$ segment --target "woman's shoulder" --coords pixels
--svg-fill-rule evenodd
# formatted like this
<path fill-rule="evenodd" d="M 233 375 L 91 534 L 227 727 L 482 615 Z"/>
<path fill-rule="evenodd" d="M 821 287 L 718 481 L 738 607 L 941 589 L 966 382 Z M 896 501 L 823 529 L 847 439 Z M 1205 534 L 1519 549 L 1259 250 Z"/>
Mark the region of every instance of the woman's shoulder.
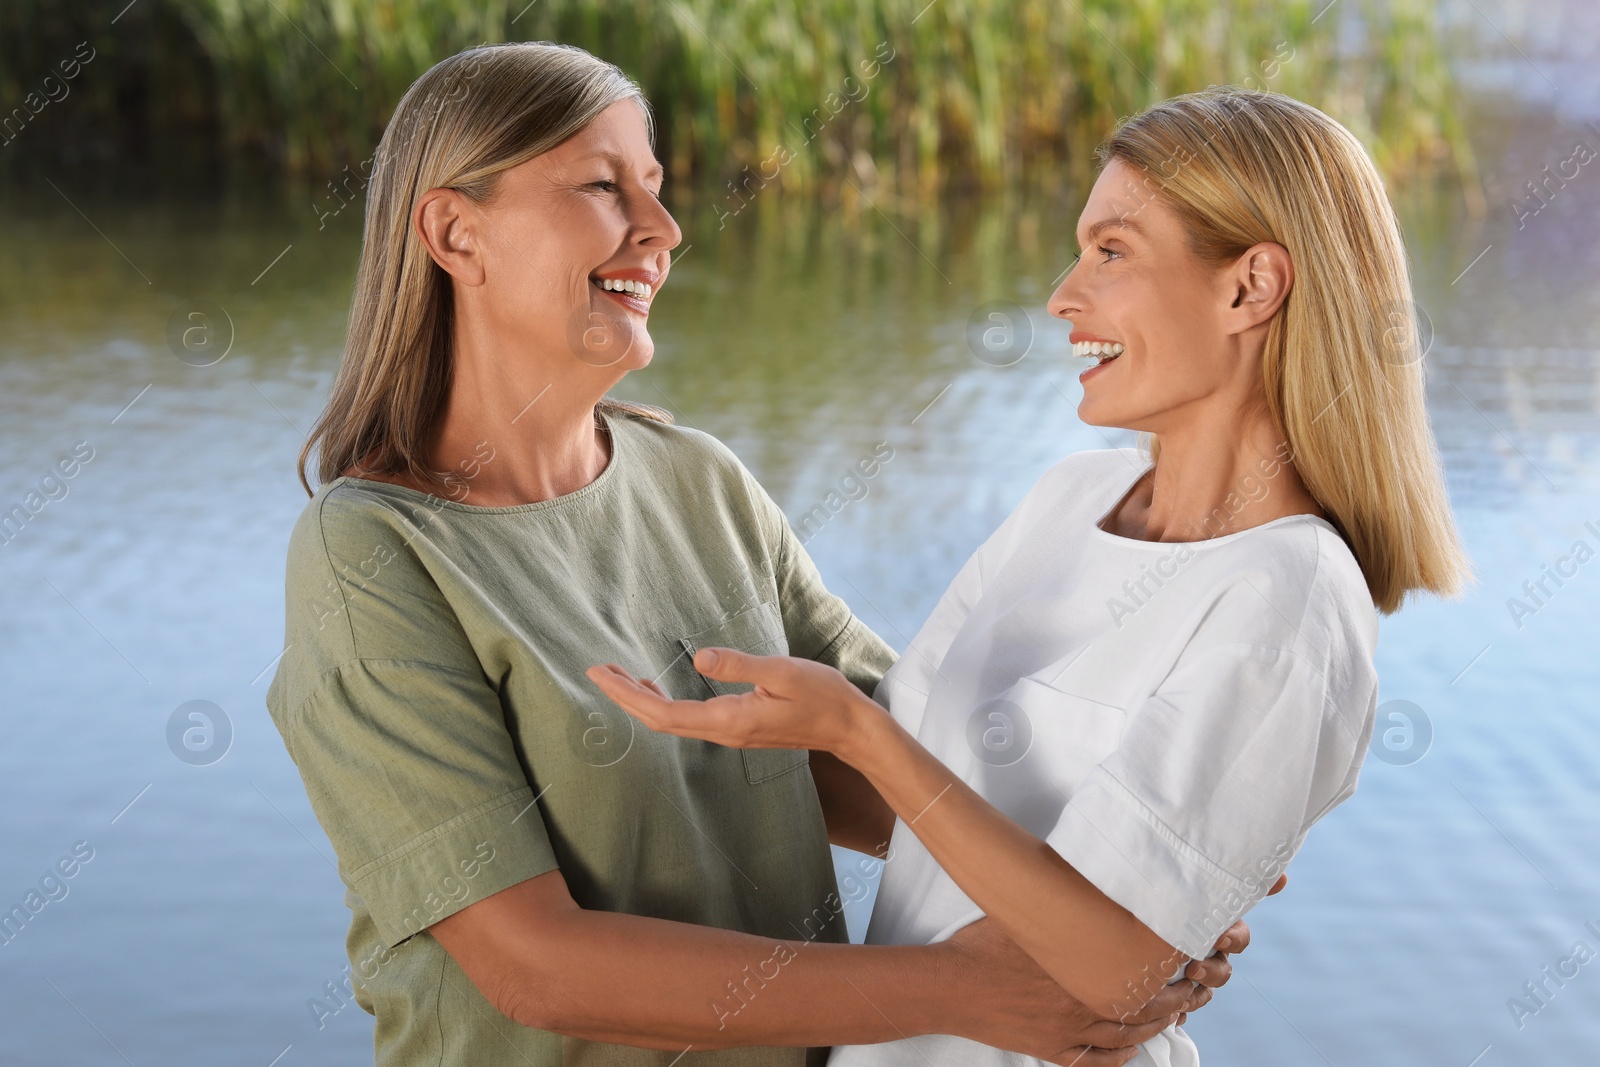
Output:
<path fill-rule="evenodd" d="M 334 531 L 388 524 L 393 505 L 398 496 L 393 489 L 409 489 L 399 484 L 367 477 L 341 475 L 320 485 L 307 502 L 296 523 L 296 530 Z M 408 491 L 419 496 L 424 494 Z"/>
<path fill-rule="evenodd" d="M 668 423 L 623 413 L 611 415 L 611 426 L 629 455 L 630 481 L 635 490 L 668 497 L 664 504 L 676 501 L 686 506 L 744 509 L 753 500 L 759 502 L 767 495 L 751 472 L 730 446 L 708 432 L 675 422 Z"/>
<path fill-rule="evenodd" d="M 389 565 L 411 539 L 412 532 L 427 527 L 437 508 L 438 498 L 367 478 L 341 476 L 319 486 L 300 513 L 290 533 L 287 560 L 291 581 L 297 573 L 320 574 L 346 566 L 358 566 L 377 554 Z"/>
<path fill-rule="evenodd" d="M 1231 621 L 1220 629 L 1231 632 L 1233 640 L 1288 649 L 1321 662 L 1325 668 L 1333 661 L 1361 660 L 1370 664 L 1378 636 L 1378 616 L 1365 577 L 1348 544 L 1330 522 L 1315 515 L 1295 515 L 1231 537 L 1220 560 L 1223 578 L 1210 614 Z"/>
<path fill-rule="evenodd" d="M 708 432 L 676 422 L 667 422 L 623 411 L 608 413 L 608 423 L 614 432 L 624 434 L 637 446 L 667 462 L 709 466 L 719 469 L 743 469 L 743 465 L 729 446 Z"/>
<path fill-rule="evenodd" d="M 1336 527 L 1325 519 L 1307 522 L 1315 541 L 1316 575 L 1308 596 L 1308 613 L 1314 613 L 1323 628 L 1337 628 L 1370 654 L 1375 649 L 1378 632 L 1378 614 L 1366 577 L 1351 547 Z"/>

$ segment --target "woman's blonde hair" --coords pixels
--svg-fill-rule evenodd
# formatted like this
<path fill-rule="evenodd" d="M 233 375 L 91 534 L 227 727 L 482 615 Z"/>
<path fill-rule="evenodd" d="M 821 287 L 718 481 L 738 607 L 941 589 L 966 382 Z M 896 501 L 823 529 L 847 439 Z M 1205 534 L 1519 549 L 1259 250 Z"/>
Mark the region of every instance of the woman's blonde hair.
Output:
<path fill-rule="evenodd" d="M 303 487 L 312 492 L 306 473 L 312 449 L 317 449 L 316 475 L 325 484 L 352 467 L 374 475 L 406 472 L 423 484 L 444 485 L 444 472 L 429 471 L 424 459 L 445 408 L 452 377 L 452 289 L 449 276 L 430 258 L 411 225 L 411 211 L 421 193 L 440 187 L 455 189 L 480 206 L 492 200 L 501 173 L 562 144 L 616 102 L 631 98 L 643 109 L 653 142 L 654 122 L 640 88 L 616 67 L 578 48 L 540 41 L 474 47 L 441 61 L 417 79 L 400 100 L 376 149 L 370 173 L 363 242 L 343 356 L 326 406 L 299 454 L 298 471 Z M 671 422 L 663 409 L 605 397 L 600 410 Z"/>
<path fill-rule="evenodd" d="M 1123 123 L 1097 150 L 1101 165 L 1117 159 L 1143 173 L 1148 191 L 1182 220 L 1192 251 L 1209 266 L 1234 262 L 1252 245 L 1272 241 L 1286 247 L 1296 270 L 1291 292 L 1269 324 L 1263 357 L 1266 404 L 1305 486 L 1346 536 L 1380 612 L 1393 613 L 1413 589 L 1455 596 L 1471 573 L 1456 530 L 1426 409 L 1423 363 L 1402 235 L 1379 174 L 1358 140 L 1338 122 L 1303 102 L 1277 93 L 1218 87 L 1160 102 Z M 1152 458 L 1159 454 L 1159 440 L 1149 439 Z"/>

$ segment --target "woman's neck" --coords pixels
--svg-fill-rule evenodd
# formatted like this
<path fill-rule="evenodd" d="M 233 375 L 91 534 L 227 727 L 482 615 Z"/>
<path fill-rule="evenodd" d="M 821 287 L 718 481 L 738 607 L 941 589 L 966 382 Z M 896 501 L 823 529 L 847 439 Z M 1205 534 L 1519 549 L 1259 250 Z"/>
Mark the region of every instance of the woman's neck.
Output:
<path fill-rule="evenodd" d="M 1199 541 L 1235 533 L 1291 515 L 1308 514 L 1327 517 L 1296 472 L 1288 446 L 1266 416 L 1239 424 L 1204 432 L 1163 433 L 1154 470 L 1135 485 L 1102 524 L 1107 531 L 1121 536 L 1148 541 Z"/>
<path fill-rule="evenodd" d="M 497 507 L 535 503 L 570 494 L 593 482 L 611 462 L 611 442 L 594 415 L 597 402 L 622 374 L 591 367 L 576 360 L 542 359 L 530 352 L 518 359 L 504 359 L 502 345 L 490 351 L 475 343 L 477 332 L 458 325 L 449 394 L 428 452 L 427 467 L 445 478 L 444 486 L 421 484 L 404 472 L 378 478 L 476 506 Z"/>
<path fill-rule="evenodd" d="M 481 506 L 510 506 L 547 500 L 571 493 L 593 482 L 610 462 L 610 443 L 595 417 L 595 406 L 605 391 L 581 373 L 543 373 L 534 361 L 517 368 L 492 367 L 483 374 L 484 360 L 464 360 L 458 366 L 434 448 L 436 469 L 455 471 L 466 487 L 459 501 Z"/>

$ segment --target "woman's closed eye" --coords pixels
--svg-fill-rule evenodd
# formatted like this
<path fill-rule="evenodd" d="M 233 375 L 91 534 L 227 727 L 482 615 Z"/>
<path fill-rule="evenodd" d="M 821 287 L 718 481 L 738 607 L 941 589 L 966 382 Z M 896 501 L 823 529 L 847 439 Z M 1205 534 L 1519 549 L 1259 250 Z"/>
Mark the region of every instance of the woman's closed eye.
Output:
<path fill-rule="evenodd" d="M 602 179 L 593 182 L 587 183 L 587 187 L 599 190 L 606 193 L 621 193 L 622 187 L 618 181 L 611 179 Z M 644 189 L 659 201 L 663 192 L 661 188 L 651 188 L 647 184 Z"/>

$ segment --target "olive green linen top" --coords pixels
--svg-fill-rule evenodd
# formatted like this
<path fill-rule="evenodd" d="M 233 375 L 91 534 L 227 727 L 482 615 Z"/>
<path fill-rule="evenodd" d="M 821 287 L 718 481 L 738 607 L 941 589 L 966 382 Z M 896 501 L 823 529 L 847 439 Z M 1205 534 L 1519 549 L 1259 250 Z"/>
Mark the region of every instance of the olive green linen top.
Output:
<path fill-rule="evenodd" d="M 319 488 L 293 529 L 288 552 L 286 648 L 265 700 L 336 853 L 352 918 L 347 941 L 356 1001 L 375 1017 L 378 1066 L 555 1067 L 559 1064 L 804 1064 L 804 1048 L 736 1049 L 683 1055 L 578 1040 L 514 1024 L 489 1004 L 425 928 L 460 909 L 523 880 L 559 869 L 580 906 L 737 930 L 771 938 L 844 942 L 846 932 L 821 811 L 804 750 L 737 750 L 651 731 L 609 702 L 583 674 L 594 663 L 613 661 L 656 680 L 672 696 L 698 698 L 745 688 L 706 680 L 691 665 L 697 648 L 712 645 L 807 657 L 834 665 L 870 693 L 895 655 L 826 588 L 781 512 L 726 446 L 698 430 L 626 416 L 602 416 L 613 446 L 607 467 L 590 485 L 553 500 L 511 507 L 474 507 L 375 480 L 340 477 Z M 715 1024 L 758 993 L 741 970 L 723 991 L 707 990 L 706 1021 Z"/>

